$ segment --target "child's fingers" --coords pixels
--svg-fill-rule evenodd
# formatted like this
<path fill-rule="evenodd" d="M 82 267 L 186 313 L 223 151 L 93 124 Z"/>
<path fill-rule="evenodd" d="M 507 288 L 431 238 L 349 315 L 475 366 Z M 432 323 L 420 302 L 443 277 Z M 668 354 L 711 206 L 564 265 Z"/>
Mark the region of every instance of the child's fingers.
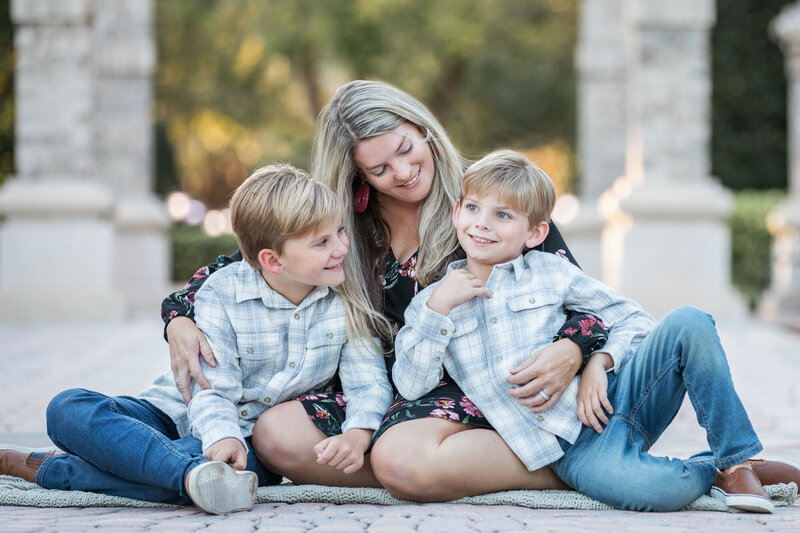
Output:
<path fill-rule="evenodd" d="M 584 409 L 585 411 L 585 405 L 583 401 L 579 400 L 577 411 L 578 417 L 582 424 L 586 426 L 590 426 L 588 419 L 585 414 Z"/>
<path fill-rule="evenodd" d="M 591 399 L 584 401 L 584 409 L 585 415 L 590 426 L 598 433 L 602 433 L 602 426 L 598 420 Z"/>
<path fill-rule="evenodd" d="M 607 425 L 609 421 L 604 410 L 600 399 L 597 395 L 593 395 L 592 404 L 592 408 L 595 415 L 604 425 Z"/>
<path fill-rule="evenodd" d="M 363 456 L 356 455 L 350 463 L 344 467 L 342 471 L 347 474 L 355 473 L 362 468 L 363 464 Z"/>
<path fill-rule="evenodd" d="M 313 450 L 315 454 L 319 457 L 325 450 L 327 448 L 330 441 L 330 437 L 314 445 Z"/>
<path fill-rule="evenodd" d="M 235 454 L 233 462 L 231 466 L 236 470 L 244 470 L 247 465 L 247 455 L 245 450 L 239 449 Z"/>
<path fill-rule="evenodd" d="M 606 395 L 602 395 L 601 398 L 601 402 L 606 411 L 609 415 L 613 414 L 614 412 L 613 408 L 608 399 Z"/>

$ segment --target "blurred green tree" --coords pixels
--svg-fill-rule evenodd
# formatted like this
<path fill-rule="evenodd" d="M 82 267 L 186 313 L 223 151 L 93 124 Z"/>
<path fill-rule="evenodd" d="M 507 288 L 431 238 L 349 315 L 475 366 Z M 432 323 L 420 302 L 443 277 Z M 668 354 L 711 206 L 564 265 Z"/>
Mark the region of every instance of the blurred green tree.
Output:
<path fill-rule="evenodd" d="M 467 156 L 477 156 L 496 147 L 509 145 L 527 150 L 544 144 L 571 157 L 574 133 L 574 75 L 572 61 L 576 35 L 577 2 L 573 0 L 438 0 L 410 0 L 400 3 L 387 0 L 274 0 L 270 2 L 207 0 L 189 3 L 157 2 L 159 69 L 157 80 L 157 119 L 164 122 L 184 189 L 215 207 L 224 204 L 229 192 L 257 165 L 284 159 L 308 168 L 314 118 L 338 85 L 355 78 L 381 79 L 408 91 L 429 105 Z"/>
<path fill-rule="evenodd" d="M 10 17 L 10 0 L 0 0 L 0 186 L 3 183 L 6 175 L 14 172 L 14 93 L 13 70 L 14 61 L 12 24 Z"/>
<path fill-rule="evenodd" d="M 775 41 L 769 37 L 768 26 L 789 0 L 717 0 L 717 22 L 712 36 L 713 58 L 713 97 L 712 171 L 725 186 L 735 190 L 748 189 L 785 189 L 787 181 L 786 84 L 783 72 L 784 57 Z"/>

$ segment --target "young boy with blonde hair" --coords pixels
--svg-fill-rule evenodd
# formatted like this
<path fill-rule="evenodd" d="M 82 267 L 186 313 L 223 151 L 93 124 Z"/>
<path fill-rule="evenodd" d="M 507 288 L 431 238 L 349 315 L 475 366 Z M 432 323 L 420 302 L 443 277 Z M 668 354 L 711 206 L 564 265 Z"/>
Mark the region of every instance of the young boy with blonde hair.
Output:
<path fill-rule="evenodd" d="M 203 369 L 213 388 L 192 387 L 192 401 L 186 406 L 171 372 L 164 373 L 136 397 L 113 397 L 81 389 L 67 390 L 54 397 L 47 410 L 48 436 L 64 453 L 30 453 L 0 450 L 0 474 L 19 476 L 47 488 L 91 491 L 152 501 L 195 505 L 215 515 L 253 507 L 257 485 L 280 483 L 281 477 L 262 467 L 249 444 L 255 422 L 270 407 L 322 387 L 338 370 L 348 403 L 341 434 L 332 435 L 317 446 L 328 457 L 337 457 L 336 469 L 361 469 L 372 431 L 378 427 L 392 397 L 383 358 L 372 340 L 364 337 L 363 315 L 333 288 L 345 282 L 342 261 L 350 245 L 342 226 L 343 209 L 332 191 L 288 164 L 257 169 L 235 192 L 230 203 L 233 228 L 245 259 L 236 267 L 215 272 L 196 294 L 196 319 L 214 351 L 218 364 Z"/>
<path fill-rule="evenodd" d="M 714 487 L 712 494 L 732 506 L 755 512 L 772 512 L 773 505 L 761 485 L 800 480 L 800 471 L 794 465 L 772 461 L 747 461 L 763 448 L 734 389 L 729 369 L 711 317 L 690 306 L 675 310 L 659 324 L 637 304 L 553 254 L 525 250 L 539 245 L 547 235 L 556 193 L 549 176 L 519 153 L 503 149 L 488 155 L 467 169 L 452 219 L 466 259 L 449 264 L 446 276 L 419 293 L 406 311 L 405 324 L 396 339 L 395 386 L 410 401 L 435 388 L 445 368 L 530 471 L 549 465 L 564 482 L 593 498 L 623 509 L 665 511 L 680 509 Z M 510 372 L 530 354 L 550 342 L 565 318 L 566 309 L 594 315 L 610 328 L 606 345 L 589 357 L 581 376 L 574 379 L 552 409 L 537 414 L 517 400 L 537 391 L 517 391 L 509 385 Z M 687 390 L 712 448 L 687 460 L 656 457 L 646 453 L 676 415 Z M 545 400 L 556 391 L 538 391 Z"/>

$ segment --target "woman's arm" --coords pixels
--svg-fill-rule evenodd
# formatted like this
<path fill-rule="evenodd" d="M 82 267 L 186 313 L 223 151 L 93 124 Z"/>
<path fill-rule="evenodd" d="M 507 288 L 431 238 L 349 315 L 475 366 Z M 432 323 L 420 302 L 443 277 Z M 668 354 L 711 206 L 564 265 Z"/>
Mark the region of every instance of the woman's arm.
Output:
<path fill-rule="evenodd" d="M 183 289 L 167 296 L 162 303 L 161 312 L 165 325 L 164 335 L 169 345 L 171 367 L 184 401 L 188 405 L 192 397 L 191 383 L 192 379 L 203 389 L 211 389 L 210 384 L 203 373 L 200 364 L 200 356 L 212 367 L 216 365 L 214 354 L 204 335 L 194 323 L 194 306 L 195 294 L 212 273 L 242 259 L 241 252 L 238 251 L 231 256 L 219 255 L 217 262 L 199 269 Z"/>

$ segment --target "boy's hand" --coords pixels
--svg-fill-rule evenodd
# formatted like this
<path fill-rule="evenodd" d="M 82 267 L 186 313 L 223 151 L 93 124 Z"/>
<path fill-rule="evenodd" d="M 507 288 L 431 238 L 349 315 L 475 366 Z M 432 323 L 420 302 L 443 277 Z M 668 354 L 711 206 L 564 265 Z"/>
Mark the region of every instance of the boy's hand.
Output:
<path fill-rule="evenodd" d="M 210 446 L 204 454 L 205 458 L 211 461 L 220 461 L 229 464 L 233 468 L 237 470 L 245 470 L 247 463 L 247 453 L 245 448 L 241 442 L 235 438 L 225 438 Z"/>
<path fill-rule="evenodd" d="M 351 429 L 342 434 L 327 438 L 314 446 L 318 464 L 326 464 L 347 474 L 354 473 L 361 469 L 364 463 L 364 453 L 368 447 L 372 436 L 372 431 L 365 429 Z"/>
<path fill-rule="evenodd" d="M 444 279 L 433 292 L 426 305 L 432 310 L 447 317 L 452 309 L 477 296 L 481 296 L 492 297 L 491 291 L 485 288 L 480 280 L 466 270 L 453 270 Z"/>
<path fill-rule="evenodd" d="M 608 382 L 606 370 L 613 366 L 613 361 L 609 353 L 599 352 L 592 355 L 582 373 L 578 389 L 578 400 L 577 415 L 584 425 L 593 427 L 597 433 L 602 433 L 603 425 L 607 425 L 609 421 L 607 414 L 613 414 L 613 408 L 607 398 Z"/>

